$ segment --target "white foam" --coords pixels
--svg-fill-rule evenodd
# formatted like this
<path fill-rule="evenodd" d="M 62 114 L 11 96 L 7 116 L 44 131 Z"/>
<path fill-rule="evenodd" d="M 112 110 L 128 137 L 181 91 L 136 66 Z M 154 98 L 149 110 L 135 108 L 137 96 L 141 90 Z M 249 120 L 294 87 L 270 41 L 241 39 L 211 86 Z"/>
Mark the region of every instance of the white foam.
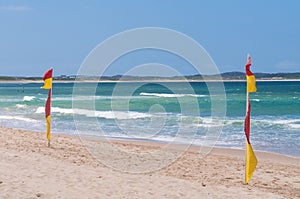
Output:
<path fill-rule="evenodd" d="M 277 124 L 281 124 L 289 126 L 291 128 L 300 128 L 300 120 L 298 119 L 288 119 L 286 120 L 279 120 L 269 121 L 270 123 Z"/>
<path fill-rule="evenodd" d="M 282 127 L 293 128 L 300 128 L 300 119 L 271 119 L 273 118 L 267 119 L 256 119 L 252 118 L 251 121 L 254 125 L 262 125 L 266 124 L 271 125 L 281 125 Z M 224 125 L 232 125 L 235 123 L 241 123 L 242 126 L 244 123 L 244 118 L 240 118 L 242 119 L 227 119 L 224 121 Z"/>
<path fill-rule="evenodd" d="M 140 97 L 141 96 L 72 96 L 68 97 L 56 97 L 52 98 L 52 101 L 92 101 L 96 100 L 111 99 L 128 99 Z"/>
<path fill-rule="evenodd" d="M 125 99 L 140 98 L 144 96 L 155 97 L 175 98 L 182 97 L 207 97 L 208 95 L 187 94 L 175 94 L 157 93 L 149 93 L 143 92 L 138 95 L 140 96 L 120 96 L 116 95 L 110 96 L 74 96 L 58 97 L 54 97 L 53 96 L 52 101 L 90 101 L 108 99 L 115 99 L 113 100 L 120 99 Z"/>
<path fill-rule="evenodd" d="M 75 97 L 70 96 L 68 97 L 54 97 L 53 96 L 52 101 L 79 101 L 90 100 L 94 100 L 96 99 L 95 96 L 73 96 Z"/>
<path fill-rule="evenodd" d="M 0 119 L 3 120 L 18 120 L 28 122 L 36 122 L 36 120 L 29 118 L 18 116 L 0 116 Z"/>
<path fill-rule="evenodd" d="M 251 101 L 261 102 L 260 101 L 260 99 L 251 99 Z"/>
<path fill-rule="evenodd" d="M 129 112 L 112 111 L 95 111 L 95 115 L 98 117 L 100 117 L 108 119 L 138 119 L 150 117 L 150 115 L 145 113 L 141 113 L 128 111 Z"/>
<path fill-rule="evenodd" d="M 283 119 L 277 120 L 279 119 L 273 120 L 269 119 L 271 120 L 259 120 L 257 121 L 262 121 L 274 124 L 287 124 L 296 123 L 300 123 L 300 119 Z"/>
<path fill-rule="evenodd" d="M 288 124 L 289 127 L 297 129 L 300 129 L 300 124 Z"/>
<path fill-rule="evenodd" d="M 204 97 L 208 95 L 204 95 L 190 94 L 175 94 L 159 93 L 151 93 L 141 92 L 140 95 L 143 96 L 147 96 L 162 97 L 170 98 L 185 97 Z"/>
<path fill-rule="evenodd" d="M 23 104 L 16 104 L 17 109 L 18 108 L 21 108 L 22 109 L 27 107 L 27 105 Z"/>
<path fill-rule="evenodd" d="M 146 118 L 150 117 L 150 115 L 146 113 L 142 113 L 130 111 L 96 111 L 85 109 L 71 109 L 55 107 L 51 107 L 51 112 L 56 113 L 65 114 L 84 115 L 88 117 L 96 117 L 108 119 L 118 119 L 122 120 L 129 119 L 137 119 Z M 38 107 L 36 111 L 36 113 L 43 113 L 45 112 L 45 108 L 43 107 Z"/>
<path fill-rule="evenodd" d="M 289 128 L 296 129 L 300 128 L 300 119 L 274 119 L 271 118 L 267 119 L 252 119 L 251 122 L 254 122 L 254 125 L 264 124 L 271 125 L 279 125 L 283 128 Z"/>
<path fill-rule="evenodd" d="M 224 122 L 222 122 L 222 119 L 218 120 L 217 119 L 205 118 L 201 118 L 202 122 L 196 125 L 199 127 L 209 128 L 214 127 L 222 127 L 224 124 Z"/>
<path fill-rule="evenodd" d="M 23 99 L 23 101 L 31 101 L 36 98 L 35 97 L 35 96 L 24 96 Z"/>

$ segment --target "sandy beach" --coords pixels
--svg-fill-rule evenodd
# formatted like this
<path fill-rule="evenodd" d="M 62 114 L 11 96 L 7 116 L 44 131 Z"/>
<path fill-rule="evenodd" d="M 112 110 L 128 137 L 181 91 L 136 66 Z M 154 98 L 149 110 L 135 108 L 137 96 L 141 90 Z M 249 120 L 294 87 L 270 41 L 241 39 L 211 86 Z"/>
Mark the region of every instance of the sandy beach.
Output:
<path fill-rule="evenodd" d="M 199 158 L 199 147 L 192 147 L 169 166 L 153 172 L 134 174 L 135 173 L 117 171 L 112 167 L 105 166 L 101 162 L 91 155 L 78 137 L 54 134 L 52 138 L 52 145 L 49 149 L 46 143 L 45 134 L 36 132 L 0 127 L 0 198 L 227 198 L 300 198 L 300 159 L 281 155 L 262 152 L 256 152 L 259 163 L 251 181 L 248 185 L 244 184 L 244 151 L 229 149 L 214 149 L 205 157 Z M 152 150 L 159 150 L 162 145 L 155 143 L 148 143 L 129 141 L 113 141 L 113 145 L 134 151 L 140 154 L 146 153 Z M 176 153 L 176 150 L 170 150 L 169 154 Z M 123 161 L 121 155 L 117 160 Z"/>
<path fill-rule="evenodd" d="M 22 130 L 0 127 L 0 134 L 1 139 L 0 146 L 1 155 L 0 168 L 0 198 L 222 198 L 226 197 L 233 198 L 295 198 L 300 197 L 300 183 L 299 176 L 300 172 L 299 159 L 280 155 L 261 152 L 257 152 L 259 164 L 249 185 L 244 185 L 244 151 L 228 149 L 215 149 L 204 158 L 199 158 L 198 147 L 192 147 L 180 158 L 169 166 L 153 172 L 137 174 L 117 171 L 113 168 L 105 166 L 91 155 L 78 137 L 53 134 L 51 148 L 47 147 L 44 134 Z M 113 141 L 116 146 L 131 149 L 138 153 L 143 153 L 161 148 L 160 144 L 123 141 Z M 123 157 L 119 157 L 121 165 Z"/>

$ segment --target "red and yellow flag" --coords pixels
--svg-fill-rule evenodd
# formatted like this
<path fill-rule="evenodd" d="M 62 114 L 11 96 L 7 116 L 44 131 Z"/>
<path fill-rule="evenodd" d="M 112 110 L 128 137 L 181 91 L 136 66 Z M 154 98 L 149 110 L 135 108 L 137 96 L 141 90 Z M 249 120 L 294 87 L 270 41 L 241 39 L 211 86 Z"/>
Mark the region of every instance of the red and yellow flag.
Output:
<path fill-rule="evenodd" d="M 250 101 L 248 97 L 247 101 L 246 114 L 244 122 L 244 130 L 246 137 L 248 143 L 250 143 Z"/>
<path fill-rule="evenodd" d="M 247 184 L 250 180 L 258 162 L 251 145 L 250 140 L 250 111 L 251 113 L 250 106 L 250 97 L 249 93 L 252 92 L 256 92 L 256 81 L 255 77 L 251 71 L 250 70 L 251 62 L 251 58 L 252 57 L 248 56 L 248 60 L 245 68 L 246 68 L 247 88 L 246 110 L 246 114 L 244 126 L 244 130 L 247 142 L 246 143 L 246 160 L 245 177 L 245 181 Z"/>
<path fill-rule="evenodd" d="M 46 128 L 47 138 L 49 142 L 50 140 L 50 121 L 51 117 L 50 119 L 51 115 L 50 117 L 51 109 L 51 88 L 48 92 L 48 97 L 46 103 L 45 109 L 46 123 Z"/>
<path fill-rule="evenodd" d="M 52 86 L 52 75 L 53 69 L 49 69 L 44 75 L 44 79 L 43 77 L 44 82 L 44 86 L 41 88 L 48 89 L 49 89 L 48 94 L 48 96 L 45 107 L 46 125 L 46 130 L 48 142 L 49 147 L 50 145 L 50 126 L 51 104 Z"/>
<path fill-rule="evenodd" d="M 255 169 L 258 162 L 253 150 L 251 144 L 247 142 L 246 147 L 246 168 L 245 181 L 247 184 L 250 180 Z"/>
<path fill-rule="evenodd" d="M 53 69 L 48 70 L 46 73 L 45 73 L 43 78 L 44 82 L 44 86 L 41 88 L 47 89 L 51 89 L 52 87 L 52 75 Z"/>
<path fill-rule="evenodd" d="M 248 56 L 248 60 L 246 66 L 246 71 L 247 87 L 247 91 L 248 93 L 252 92 L 256 92 L 256 80 L 254 75 L 250 70 L 251 62 L 251 58 L 249 54 Z"/>

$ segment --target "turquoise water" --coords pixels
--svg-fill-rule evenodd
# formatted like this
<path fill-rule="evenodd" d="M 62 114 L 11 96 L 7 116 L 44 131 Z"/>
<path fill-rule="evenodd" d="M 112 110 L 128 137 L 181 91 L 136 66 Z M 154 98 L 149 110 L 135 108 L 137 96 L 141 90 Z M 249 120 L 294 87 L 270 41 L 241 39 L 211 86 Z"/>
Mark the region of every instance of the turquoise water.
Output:
<path fill-rule="evenodd" d="M 52 133 L 72 134 L 77 133 L 94 137 L 101 136 L 112 138 L 149 140 L 170 142 L 174 141 L 191 144 L 205 144 L 209 129 L 221 129 L 221 134 L 215 136 L 217 147 L 244 148 L 245 144 L 244 128 L 243 124 L 245 113 L 245 82 L 224 82 L 226 99 L 218 92 L 211 92 L 214 87 L 213 83 L 209 88 L 205 83 L 197 83 L 99 83 L 93 95 L 86 91 L 92 90 L 92 83 L 81 83 L 79 89 L 83 90 L 75 95 L 73 93 L 73 83 L 54 83 L 52 101 Z M 300 157 L 300 82 L 286 81 L 270 82 L 257 82 L 257 93 L 251 93 L 251 139 L 254 150 L 268 151 Z M 18 84 L 14 83 L 0 83 L 0 125 L 37 131 L 45 131 L 44 107 L 47 96 L 47 91 L 40 88 L 43 84 L 37 83 Z M 222 115 L 212 118 L 212 102 L 217 101 L 224 102 L 226 111 L 223 118 Z M 214 107 L 219 110 L 219 106 Z"/>

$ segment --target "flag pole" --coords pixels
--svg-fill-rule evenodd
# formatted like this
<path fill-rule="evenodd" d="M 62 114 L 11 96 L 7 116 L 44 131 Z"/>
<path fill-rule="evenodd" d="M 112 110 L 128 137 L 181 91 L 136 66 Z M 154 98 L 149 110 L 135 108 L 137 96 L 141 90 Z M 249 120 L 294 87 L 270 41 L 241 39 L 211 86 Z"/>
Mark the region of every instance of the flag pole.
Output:
<path fill-rule="evenodd" d="M 245 183 L 248 184 L 247 181 L 247 174 L 246 176 L 247 168 L 247 143 L 248 145 L 247 136 L 246 138 L 246 142 L 245 157 Z M 250 101 L 249 96 L 249 92 L 247 90 L 247 84 L 246 87 L 246 117 L 248 113 L 249 101 Z"/>
<path fill-rule="evenodd" d="M 49 90 L 48 91 L 48 95 L 45 106 L 46 125 L 46 134 L 48 142 L 48 147 L 50 147 L 50 138 L 51 124 L 50 126 L 51 120 L 51 106 L 52 88 L 52 76 L 53 68 L 49 69 L 51 70 L 46 71 L 43 78 L 44 82 L 44 86 L 41 88 Z"/>
<path fill-rule="evenodd" d="M 249 94 L 247 87 L 248 82 L 246 79 L 246 110 L 245 108 L 246 112 L 246 118 L 248 113 L 248 112 Z M 245 183 L 248 184 L 246 181 L 247 181 L 246 178 L 247 162 L 247 141 L 248 143 L 247 138 L 246 136 L 246 141 L 245 156 L 245 173 L 244 171 L 245 177 Z M 247 57 L 247 62 L 248 60 L 250 55 L 249 54 L 248 52 Z"/>
<path fill-rule="evenodd" d="M 250 98 L 248 90 L 248 82 L 246 78 L 246 117 L 247 117 L 249 105 Z M 247 170 L 247 146 L 248 142 L 247 137 L 246 135 L 246 139 L 245 142 L 246 140 L 245 156 L 245 174 L 244 172 L 245 176 L 245 183 L 248 184 L 247 181 L 247 174 L 246 176 Z M 247 55 L 247 63 L 250 56 L 249 52 Z M 247 74 L 246 75 L 247 77 Z"/>
<path fill-rule="evenodd" d="M 50 116 L 51 114 L 51 105 L 52 91 L 52 81 L 51 84 L 51 89 L 49 90 L 50 94 Z M 50 136 L 49 134 L 48 146 L 50 149 Z M 51 119 L 50 119 L 49 123 L 50 129 L 51 131 Z M 51 116 L 49 117 L 51 118 Z M 50 132 L 49 133 L 50 135 Z"/>
<path fill-rule="evenodd" d="M 50 135 L 51 131 L 51 112 L 52 98 L 52 92 L 53 86 L 52 88 L 53 84 L 52 86 L 53 82 L 53 79 L 51 82 L 51 89 L 49 90 L 50 94 L 50 122 L 49 120 L 50 129 L 49 134 L 48 147 L 50 147 L 51 133 Z M 53 70 L 52 66 L 50 70 L 52 70 L 53 72 Z M 52 76 L 51 77 L 52 79 Z"/>
<path fill-rule="evenodd" d="M 248 54 L 248 59 L 245 69 L 246 67 L 246 78 L 247 82 L 246 89 L 246 115 L 244 125 L 244 129 L 246 137 L 246 155 L 245 174 L 245 183 L 248 184 L 249 180 L 250 180 L 255 169 L 257 164 L 257 159 L 250 143 L 250 114 L 250 92 L 256 92 L 256 80 L 254 75 L 250 70 L 251 62 L 251 58 Z"/>

